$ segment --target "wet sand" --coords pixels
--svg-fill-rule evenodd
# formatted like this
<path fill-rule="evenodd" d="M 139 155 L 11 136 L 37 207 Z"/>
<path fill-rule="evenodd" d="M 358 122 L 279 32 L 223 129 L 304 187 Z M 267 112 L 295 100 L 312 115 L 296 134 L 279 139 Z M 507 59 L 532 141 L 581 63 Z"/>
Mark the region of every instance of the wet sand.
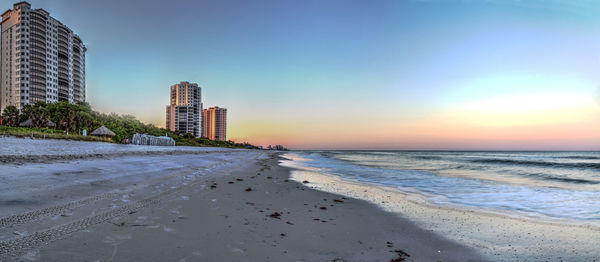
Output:
<path fill-rule="evenodd" d="M 291 180 L 289 169 L 278 165 L 279 155 L 268 152 L 240 150 L 228 152 L 215 151 L 202 154 L 172 154 L 145 156 L 136 155 L 83 160 L 77 159 L 31 164 L 23 163 L 3 164 L 3 168 L 9 167 L 13 176 L 33 174 L 31 178 L 38 178 L 47 173 L 52 179 L 36 184 L 25 193 L 18 189 L 3 189 L 3 199 L 11 199 L 0 206 L 0 261 L 278 261 L 485 261 L 475 250 L 419 227 L 414 223 L 393 213 L 387 212 L 372 203 L 312 189 L 303 183 Z M 133 175 L 109 176 L 119 170 Z M 66 182 L 77 176 L 86 178 L 70 184 Z M 3 181 L 11 181 L 17 178 L 1 174 Z M 19 188 L 25 188 L 27 180 L 22 180 Z M 58 184 L 53 186 L 49 184 L 54 179 Z"/>
<path fill-rule="evenodd" d="M 421 198 L 404 193 L 394 188 L 358 183 L 305 170 L 295 170 L 292 175 L 293 179 L 300 181 L 311 181 L 307 186 L 328 192 L 346 195 L 378 204 L 382 209 L 395 213 L 416 223 L 420 227 L 437 233 L 455 241 L 475 248 L 490 261 L 600 261 L 600 227 L 592 224 L 563 220 L 552 221 L 515 214 L 502 214 L 481 210 L 469 210 L 461 208 L 434 206 Z"/>

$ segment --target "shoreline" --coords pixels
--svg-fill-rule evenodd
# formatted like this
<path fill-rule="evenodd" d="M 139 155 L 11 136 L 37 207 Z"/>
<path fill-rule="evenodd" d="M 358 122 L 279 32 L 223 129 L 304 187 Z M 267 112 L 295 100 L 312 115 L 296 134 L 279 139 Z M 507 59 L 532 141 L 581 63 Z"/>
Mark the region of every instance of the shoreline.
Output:
<path fill-rule="evenodd" d="M 60 261 L 67 257 L 73 260 L 128 261 L 334 261 L 424 261 L 484 261 L 473 249 L 421 228 L 409 220 L 383 210 L 369 202 L 311 189 L 290 179 L 291 169 L 279 165 L 280 153 L 259 151 L 231 150 L 227 153 L 216 150 L 203 155 L 126 156 L 39 164 L 9 165 L 15 179 L 24 174 L 69 181 L 76 177 L 86 177 L 87 180 L 72 184 L 38 182 L 46 187 L 28 186 L 31 182 L 27 177 L 23 177 L 24 185 L 32 192 L 20 193 L 18 186 L 3 193 L 14 198 L 14 203 L 30 203 L 22 208 L 0 209 L 0 261 Z M 41 194 L 55 197 L 32 197 Z"/>
<path fill-rule="evenodd" d="M 345 183 L 352 184 L 359 186 L 362 185 L 372 188 L 381 189 L 396 194 L 402 194 L 407 201 L 426 207 L 447 210 L 456 210 L 470 212 L 483 215 L 497 216 L 519 220 L 526 222 L 554 225 L 560 225 L 595 228 L 600 231 L 600 221 L 596 222 L 589 220 L 580 220 L 568 218 L 553 217 L 541 214 L 517 211 L 493 209 L 494 208 L 474 207 L 447 202 L 443 203 L 437 203 L 429 200 L 432 196 L 424 194 L 418 191 L 405 190 L 388 185 L 364 181 L 356 181 L 351 179 L 347 179 L 340 176 L 328 175 Z M 297 156 L 290 158 L 282 155 L 283 162 L 280 164 L 294 170 L 320 173 L 318 168 L 294 164 L 293 161 L 307 161 L 308 159 Z M 384 209 L 388 207 L 379 203 L 374 203 Z"/>
<path fill-rule="evenodd" d="M 489 208 L 473 207 L 449 203 L 435 203 L 428 200 L 429 196 L 414 192 L 404 191 L 402 189 L 391 186 L 384 185 L 371 182 L 361 182 L 339 177 L 335 177 L 344 183 L 353 184 L 357 186 L 364 186 L 368 188 L 376 188 L 394 194 L 401 194 L 406 201 L 428 208 L 444 210 L 470 212 L 478 215 L 487 216 L 498 217 L 517 220 L 523 222 L 561 226 L 569 226 L 587 228 L 594 230 L 600 230 L 600 222 L 587 221 L 564 218 L 551 217 L 546 215 L 529 213 L 525 212 L 505 210 L 498 210 Z M 372 202 L 384 209 L 388 209 L 386 205 Z M 300 168 L 292 168 L 301 171 L 305 171 Z M 310 188 L 318 189 L 315 186 Z M 298 178 L 296 181 L 301 182 Z"/>
<path fill-rule="evenodd" d="M 455 241 L 474 247 L 491 260 L 538 260 L 542 259 L 555 260 L 574 258 L 584 260 L 595 261 L 600 260 L 600 252 L 596 247 L 600 245 L 600 228 L 596 225 L 578 221 L 564 220 L 572 223 L 561 223 L 557 221 L 542 220 L 517 214 L 513 216 L 499 212 L 487 212 L 483 210 L 464 208 L 452 205 L 446 206 L 429 203 L 424 196 L 422 198 L 392 187 L 388 187 L 372 183 L 357 182 L 294 167 L 292 178 L 297 181 L 310 181 L 306 185 L 315 189 L 365 200 L 378 206 L 382 209 L 408 219 L 425 229 L 430 230 Z"/>

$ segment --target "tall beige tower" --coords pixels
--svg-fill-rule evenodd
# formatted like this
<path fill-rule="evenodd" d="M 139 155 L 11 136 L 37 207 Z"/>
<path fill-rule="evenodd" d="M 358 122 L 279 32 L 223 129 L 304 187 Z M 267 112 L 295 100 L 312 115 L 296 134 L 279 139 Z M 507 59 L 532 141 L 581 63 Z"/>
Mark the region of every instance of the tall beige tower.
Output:
<path fill-rule="evenodd" d="M 203 131 L 202 136 L 208 138 L 212 140 L 219 140 L 226 141 L 227 117 L 227 109 L 224 108 L 214 107 L 203 110 L 202 119 L 202 129 Z"/>
<path fill-rule="evenodd" d="M 42 9 L 31 9 L 31 5 L 26 2 L 20 2 L 13 5 L 13 9 L 2 13 L 1 35 L 0 72 L 0 112 L 6 107 L 12 105 L 20 108 L 24 105 L 42 101 L 49 103 L 61 101 L 67 101 L 71 103 L 82 102 L 86 100 L 85 83 L 85 56 L 86 48 L 80 38 L 61 22 L 50 16 L 48 12 Z"/>
<path fill-rule="evenodd" d="M 202 105 L 201 98 L 201 88 L 195 83 L 182 82 L 171 86 L 170 103 L 166 108 L 166 128 L 171 131 L 175 132 L 190 133 L 196 137 L 200 137 L 202 133 L 200 120 L 201 120 Z"/>

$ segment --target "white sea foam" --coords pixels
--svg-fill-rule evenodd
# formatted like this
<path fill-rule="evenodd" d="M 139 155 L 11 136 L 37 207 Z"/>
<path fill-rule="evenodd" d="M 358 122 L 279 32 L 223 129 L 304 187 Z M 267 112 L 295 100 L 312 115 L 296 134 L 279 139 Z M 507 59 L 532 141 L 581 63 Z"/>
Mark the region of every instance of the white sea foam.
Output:
<path fill-rule="evenodd" d="M 600 191 L 588 186 L 585 190 L 571 190 L 569 186 L 548 186 L 544 183 L 515 183 L 501 182 L 494 179 L 479 179 L 471 177 L 443 175 L 433 169 L 422 170 L 422 163 L 405 162 L 401 153 L 396 153 L 394 163 L 387 163 L 390 159 L 390 152 L 385 152 L 383 159 L 376 152 L 358 153 L 354 157 L 351 152 L 334 153 L 328 152 L 300 152 L 287 154 L 288 161 L 284 161 L 284 165 L 300 170 L 316 172 L 339 177 L 345 180 L 394 188 L 426 200 L 430 204 L 468 209 L 477 209 L 511 215 L 515 214 L 549 220 L 572 220 L 592 224 L 600 224 Z M 449 167 L 445 167 L 450 160 L 441 161 L 440 152 L 429 155 L 420 152 L 419 157 L 436 159 L 434 164 L 427 159 L 421 160 L 435 166 L 441 172 L 448 172 Z M 536 159 L 535 165 L 547 166 L 545 171 L 536 166 L 534 171 L 551 173 L 555 172 L 553 165 Z M 471 158 L 481 159 L 479 154 L 453 153 L 450 158 L 456 159 L 458 154 L 467 164 Z M 489 170 L 497 167 L 484 168 L 478 162 L 475 166 L 489 177 L 497 175 Z M 595 181 L 596 171 L 591 170 L 586 181 Z M 593 155 L 578 154 L 580 158 L 586 157 L 596 161 Z M 500 159 L 488 162 L 500 161 L 511 163 L 516 161 Z M 391 168 L 389 167 L 405 165 L 406 169 Z M 579 170 L 562 170 L 562 172 L 582 172 Z M 557 157 L 547 153 L 545 157 Z M 492 157 L 499 159 L 499 153 Z M 458 161 L 453 159 L 453 167 Z M 519 170 L 527 167 L 512 168 Z M 594 162 L 588 162 L 593 168 Z M 564 183 L 568 184 L 570 180 L 566 179 Z M 565 165 L 574 162 L 564 162 Z"/>
<path fill-rule="evenodd" d="M 515 261 L 571 259 L 575 261 L 592 261 L 600 256 L 600 252 L 597 248 L 600 244 L 600 229 L 597 225 L 570 220 L 541 220 L 537 217 L 531 217 L 522 213 L 499 210 L 491 210 L 445 205 L 432 205 L 432 196 L 426 196 L 415 191 L 384 186 L 380 184 L 369 183 L 346 179 L 337 175 L 300 169 L 292 170 L 292 179 L 299 182 L 304 181 L 310 181 L 305 185 L 315 189 L 369 201 L 378 205 L 387 211 L 396 213 L 415 222 L 421 227 L 435 232 L 448 238 L 473 247 L 481 252 L 493 261 Z M 282 165 L 289 166 L 289 161 L 283 161 Z"/>

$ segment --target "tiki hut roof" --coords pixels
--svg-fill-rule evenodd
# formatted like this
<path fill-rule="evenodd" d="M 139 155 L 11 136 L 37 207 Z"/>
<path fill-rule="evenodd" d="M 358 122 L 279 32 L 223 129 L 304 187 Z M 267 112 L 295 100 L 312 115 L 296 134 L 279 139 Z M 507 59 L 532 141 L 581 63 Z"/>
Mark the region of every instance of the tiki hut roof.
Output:
<path fill-rule="evenodd" d="M 33 124 L 32 119 L 29 119 L 19 124 L 19 126 L 25 127 L 29 127 L 33 126 Z"/>
<path fill-rule="evenodd" d="M 31 118 L 19 124 L 19 126 L 26 127 L 32 127 L 33 125 L 32 119 Z M 48 127 L 55 127 L 56 125 L 55 123 L 49 120 L 48 121 L 45 126 Z"/>
<path fill-rule="evenodd" d="M 109 129 L 104 126 L 101 126 L 101 127 L 97 129 L 90 133 L 90 135 L 110 136 L 115 136 L 115 133 L 113 132 Z"/>

